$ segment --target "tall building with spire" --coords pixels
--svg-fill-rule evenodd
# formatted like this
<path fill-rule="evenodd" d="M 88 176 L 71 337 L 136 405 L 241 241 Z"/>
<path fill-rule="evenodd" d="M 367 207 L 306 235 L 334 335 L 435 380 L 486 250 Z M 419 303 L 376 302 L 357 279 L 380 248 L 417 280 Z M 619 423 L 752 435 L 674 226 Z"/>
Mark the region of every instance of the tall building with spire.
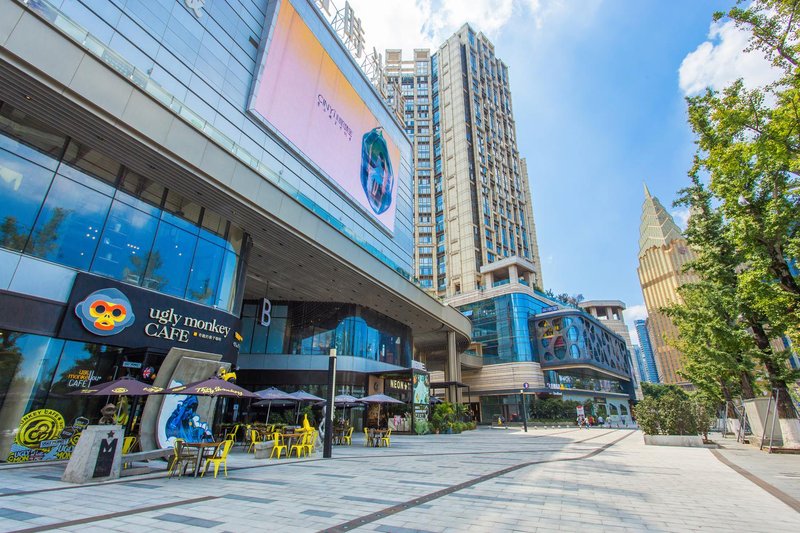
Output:
<path fill-rule="evenodd" d="M 697 279 L 693 274 L 683 272 L 684 265 L 695 257 L 674 220 L 657 198 L 652 196 L 646 185 L 644 186 L 645 200 L 642 207 L 639 246 L 639 266 L 637 270 L 649 318 L 647 322 L 648 333 L 661 382 L 671 384 L 688 384 L 679 374 L 683 365 L 681 352 L 668 344 L 668 339 L 678 337 L 678 330 L 661 309 L 674 303 L 683 302 L 676 289 L 683 284 Z"/>

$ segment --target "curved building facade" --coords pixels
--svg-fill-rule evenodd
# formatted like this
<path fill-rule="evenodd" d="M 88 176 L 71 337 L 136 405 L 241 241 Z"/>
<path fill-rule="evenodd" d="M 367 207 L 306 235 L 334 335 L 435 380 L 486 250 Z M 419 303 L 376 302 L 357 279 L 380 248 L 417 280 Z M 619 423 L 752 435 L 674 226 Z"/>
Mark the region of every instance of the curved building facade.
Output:
<path fill-rule="evenodd" d="M 0 3 L 0 334 L 0 459 L 19 462 L 67 458 L 82 428 L 99 418 L 98 403 L 68 393 L 126 374 L 159 386 L 204 379 L 224 366 L 239 364 L 239 383 L 254 388 L 263 383 L 320 386 L 330 349 L 341 350 L 346 385 L 368 388 L 378 370 L 412 372 L 415 359 L 443 369 L 469 344 L 470 321 L 423 292 L 411 278 L 413 247 L 410 143 L 399 123 L 314 3 L 306 0 L 208 2 L 195 10 L 180 2 L 10 1 Z M 130 420 L 145 450 L 170 442 L 159 421 L 182 401 L 150 396 Z M 191 403 L 209 430 L 214 418 L 209 402 Z M 272 318 L 261 313 L 255 327 L 251 305 L 275 304 Z M 28 427 L 47 427 L 35 441 L 25 437 Z"/>

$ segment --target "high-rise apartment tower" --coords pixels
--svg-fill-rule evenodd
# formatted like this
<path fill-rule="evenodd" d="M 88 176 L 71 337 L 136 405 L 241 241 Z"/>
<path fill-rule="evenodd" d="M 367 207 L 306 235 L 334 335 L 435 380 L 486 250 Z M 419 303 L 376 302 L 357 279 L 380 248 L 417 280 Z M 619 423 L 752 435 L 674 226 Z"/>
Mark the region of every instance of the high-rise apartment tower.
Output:
<path fill-rule="evenodd" d="M 427 50 L 414 50 L 413 59 L 404 60 L 401 50 L 386 50 L 386 73 L 389 81 L 398 80 L 404 102 L 406 132 L 413 138 L 415 155 L 415 205 L 416 273 L 422 286 L 443 297 L 450 297 L 483 289 L 481 267 L 513 256 L 524 262 L 525 283 L 541 288 L 541 273 L 527 172 L 518 150 L 507 66 L 495 56 L 493 44 L 483 35 L 464 25 L 432 54 Z"/>

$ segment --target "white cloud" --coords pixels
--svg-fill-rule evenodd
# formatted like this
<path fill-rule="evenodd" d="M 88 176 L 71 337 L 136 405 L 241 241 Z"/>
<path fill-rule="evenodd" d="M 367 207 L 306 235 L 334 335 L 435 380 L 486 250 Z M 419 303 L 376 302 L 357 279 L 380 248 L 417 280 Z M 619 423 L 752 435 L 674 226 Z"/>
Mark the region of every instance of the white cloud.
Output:
<path fill-rule="evenodd" d="M 623 316 L 628 327 L 632 343 L 635 344 L 640 345 L 639 338 L 634 325 L 634 320 L 646 319 L 648 315 L 646 307 L 644 304 L 636 304 L 638 305 L 628 306 L 623 313 Z"/>
<path fill-rule="evenodd" d="M 680 209 L 670 212 L 671 215 L 681 230 L 685 230 L 687 227 L 690 214 L 690 210 L 687 206 L 687 208 Z"/>
<path fill-rule="evenodd" d="M 409 57 L 414 48 L 426 48 L 435 49 L 465 23 L 470 23 L 476 31 L 483 32 L 493 41 L 508 22 L 520 14 L 532 17 L 539 29 L 546 15 L 561 5 L 561 0 L 380 0 L 349 0 L 365 31 L 366 49 L 371 53 L 373 46 L 381 55 L 386 48 L 402 48 L 405 56 Z M 343 8 L 344 2 L 340 0 L 335 4 Z"/>
<path fill-rule="evenodd" d="M 745 52 L 749 39 L 749 33 L 737 28 L 732 21 L 723 23 L 717 22 L 711 24 L 707 41 L 701 44 L 684 58 L 679 68 L 679 87 L 688 96 L 699 93 L 709 87 L 718 91 L 741 77 L 749 88 L 762 87 L 778 79 L 779 73 L 759 51 Z"/>

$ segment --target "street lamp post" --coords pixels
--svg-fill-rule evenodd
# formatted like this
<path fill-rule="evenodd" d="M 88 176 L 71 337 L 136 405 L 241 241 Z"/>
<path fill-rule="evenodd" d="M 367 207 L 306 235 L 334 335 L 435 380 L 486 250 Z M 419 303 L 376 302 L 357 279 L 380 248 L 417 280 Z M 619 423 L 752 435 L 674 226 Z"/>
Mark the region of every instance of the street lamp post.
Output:
<path fill-rule="evenodd" d="M 331 348 L 329 354 L 328 377 L 327 403 L 325 421 L 325 430 L 323 452 L 323 458 L 331 458 L 332 454 L 333 417 L 335 390 L 336 358 L 337 352 L 336 348 Z"/>
<path fill-rule="evenodd" d="M 524 428 L 524 432 L 528 432 L 527 418 L 527 414 L 525 398 L 525 394 L 524 390 L 520 390 L 520 393 L 522 401 L 523 422 Z"/>

